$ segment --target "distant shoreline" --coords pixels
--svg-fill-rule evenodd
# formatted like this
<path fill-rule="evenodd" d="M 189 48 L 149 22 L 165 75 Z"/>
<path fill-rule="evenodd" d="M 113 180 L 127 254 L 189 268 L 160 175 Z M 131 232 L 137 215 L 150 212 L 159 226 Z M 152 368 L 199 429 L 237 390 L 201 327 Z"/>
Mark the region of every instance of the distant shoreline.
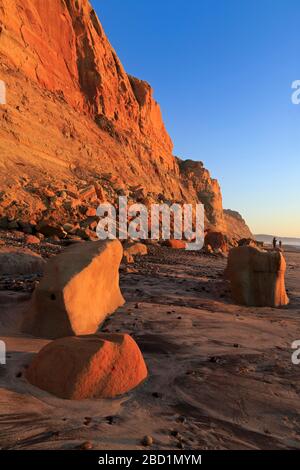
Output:
<path fill-rule="evenodd" d="M 300 245 L 284 244 L 284 242 L 282 246 L 283 252 L 295 253 L 293 252 L 300 252 Z M 264 243 L 264 247 L 270 249 L 272 248 L 272 244 L 270 243 Z M 277 246 L 278 248 L 278 243 Z"/>

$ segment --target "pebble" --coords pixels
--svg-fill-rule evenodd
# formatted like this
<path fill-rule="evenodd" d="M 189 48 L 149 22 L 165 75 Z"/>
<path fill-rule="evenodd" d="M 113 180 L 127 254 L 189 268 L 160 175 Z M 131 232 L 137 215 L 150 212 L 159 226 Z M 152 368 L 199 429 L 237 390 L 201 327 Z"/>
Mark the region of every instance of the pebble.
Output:
<path fill-rule="evenodd" d="M 153 444 L 153 440 L 152 436 L 149 435 L 145 436 L 142 440 L 142 442 L 141 442 L 143 446 L 148 447 L 152 446 Z"/>
<path fill-rule="evenodd" d="M 85 442 L 80 445 L 80 449 L 83 450 L 89 450 L 93 449 L 93 444 L 89 441 L 87 441 Z"/>

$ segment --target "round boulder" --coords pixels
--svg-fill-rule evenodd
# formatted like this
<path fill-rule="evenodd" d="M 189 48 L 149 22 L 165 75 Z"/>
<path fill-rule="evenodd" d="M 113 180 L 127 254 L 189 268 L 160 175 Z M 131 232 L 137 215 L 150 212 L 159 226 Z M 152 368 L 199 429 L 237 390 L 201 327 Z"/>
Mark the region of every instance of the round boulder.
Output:
<path fill-rule="evenodd" d="M 78 400 L 94 398 L 112 398 L 128 392 L 147 378 L 147 369 L 141 352 L 135 341 L 127 334 L 98 334 L 86 336 L 61 338 L 50 343 L 41 349 L 30 365 L 26 372 L 26 378 L 33 385 L 60 398 L 72 400 Z"/>

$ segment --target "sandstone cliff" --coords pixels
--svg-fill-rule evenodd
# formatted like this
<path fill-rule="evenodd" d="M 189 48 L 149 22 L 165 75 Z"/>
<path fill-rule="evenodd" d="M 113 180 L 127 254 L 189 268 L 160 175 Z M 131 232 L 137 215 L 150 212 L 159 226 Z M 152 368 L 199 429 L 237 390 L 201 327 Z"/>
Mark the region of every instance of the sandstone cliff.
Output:
<path fill-rule="evenodd" d="M 227 226 L 228 233 L 234 238 L 237 240 L 244 238 L 248 239 L 249 238 L 254 238 L 254 237 L 245 221 L 239 213 L 233 210 L 225 209 L 224 212 L 225 221 Z"/>
<path fill-rule="evenodd" d="M 115 200 L 118 194 L 127 194 L 131 199 L 158 200 L 187 201 L 193 203 L 200 201 L 206 205 L 207 228 L 228 231 L 222 205 L 222 198 L 218 182 L 212 179 L 201 163 L 179 161 L 172 154 L 173 144 L 165 129 L 160 109 L 153 96 L 153 92 L 149 84 L 127 74 L 109 42 L 97 17 L 88 0 L 0 0 L 0 77 L 7 85 L 7 104 L 0 107 L 0 179 L 1 183 L 0 202 L 0 217 L 6 216 L 11 224 L 29 222 L 33 225 L 46 218 L 59 218 L 62 222 L 83 215 L 79 195 L 88 187 L 94 186 L 99 200 L 104 199 Z"/>

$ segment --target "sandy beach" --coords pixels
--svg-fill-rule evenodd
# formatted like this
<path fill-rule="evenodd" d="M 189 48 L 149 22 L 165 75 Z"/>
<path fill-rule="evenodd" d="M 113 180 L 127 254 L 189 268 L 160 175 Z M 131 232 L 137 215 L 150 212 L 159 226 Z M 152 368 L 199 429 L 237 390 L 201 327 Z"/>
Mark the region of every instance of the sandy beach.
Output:
<path fill-rule="evenodd" d="M 0 448 L 7 449 L 75 449 L 88 440 L 95 449 L 143 449 L 141 442 L 146 434 L 154 438 L 152 449 L 300 449 L 299 425 L 300 421 L 299 386 L 300 366 L 293 365 L 291 343 L 300 338 L 300 251 L 286 251 L 287 269 L 286 282 L 291 304 L 283 308 L 254 308 L 237 306 L 231 301 L 229 287 L 223 276 L 226 258 L 159 247 L 150 247 L 150 254 L 137 262 L 129 269 L 121 267 L 121 287 L 127 303 L 102 325 L 101 331 L 127 332 L 133 336 L 142 351 L 149 370 L 149 378 L 137 389 L 118 399 L 73 401 L 61 400 L 30 385 L 24 377 L 24 371 L 33 357 L 48 341 L 20 334 L 19 325 L 31 295 L 23 292 L 1 291 L 0 337 L 7 343 L 7 365 L 0 366 Z"/>

